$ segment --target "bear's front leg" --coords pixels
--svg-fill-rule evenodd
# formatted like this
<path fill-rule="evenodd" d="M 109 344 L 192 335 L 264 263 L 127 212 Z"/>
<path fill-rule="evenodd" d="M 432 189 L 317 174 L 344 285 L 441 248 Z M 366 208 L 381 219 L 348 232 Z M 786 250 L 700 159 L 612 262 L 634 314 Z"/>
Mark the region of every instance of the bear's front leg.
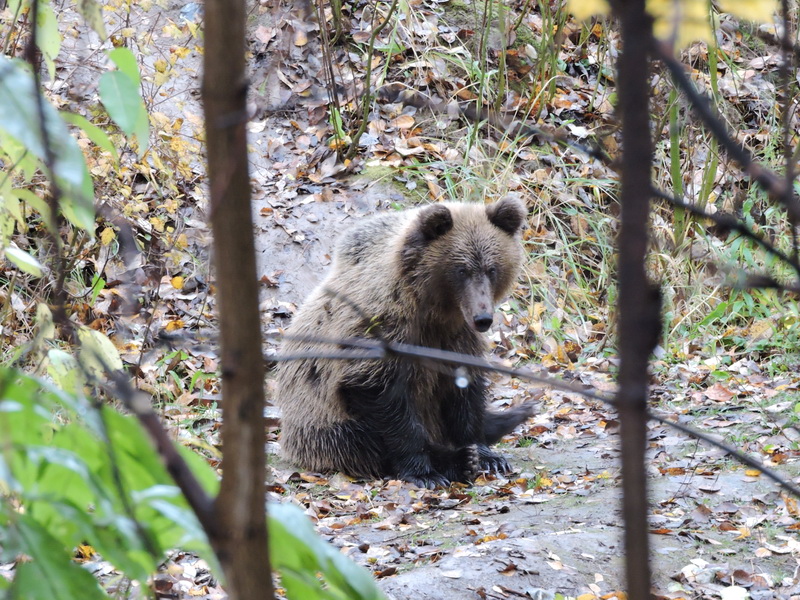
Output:
<path fill-rule="evenodd" d="M 425 453 L 414 453 L 406 456 L 397 461 L 394 471 L 399 479 L 406 481 L 418 487 L 432 489 L 439 487 L 446 487 L 450 485 L 450 479 L 435 469 L 431 463 L 430 456 Z"/>
<path fill-rule="evenodd" d="M 349 416 L 358 422 L 363 433 L 372 438 L 382 454 L 382 476 L 397 477 L 420 487 L 432 488 L 449 485 L 451 479 L 441 472 L 432 460 L 430 439 L 419 415 L 412 397 L 414 387 L 409 366 L 402 363 L 385 362 L 379 369 L 364 373 L 359 373 L 340 387 L 340 394 Z"/>

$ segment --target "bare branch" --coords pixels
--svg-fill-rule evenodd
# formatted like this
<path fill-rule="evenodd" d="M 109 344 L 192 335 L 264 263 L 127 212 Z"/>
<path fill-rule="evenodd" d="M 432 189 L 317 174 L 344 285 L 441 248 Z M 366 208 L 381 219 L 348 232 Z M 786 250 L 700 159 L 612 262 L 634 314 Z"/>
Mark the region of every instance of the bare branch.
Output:
<path fill-rule="evenodd" d="M 494 362 L 472 355 L 396 342 L 371 340 L 366 338 L 354 338 L 336 339 L 311 336 L 286 336 L 285 339 L 315 343 L 336 345 L 342 347 L 350 347 L 361 348 L 365 354 L 355 358 L 360 359 L 383 359 L 393 355 L 407 358 L 432 360 L 441 363 L 474 368 L 481 370 L 500 373 L 541 384 L 565 392 L 579 394 L 615 407 L 615 401 L 613 397 L 596 392 L 589 388 L 536 373 L 530 369 L 518 369 Z M 267 360 L 278 362 L 308 358 L 326 358 L 335 360 L 349 358 L 353 351 L 344 351 L 340 353 L 328 353 L 323 356 L 321 352 L 311 352 L 285 355 L 279 354 Z"/>
<path fill-rule="evenodd" d="M 526 368 L 513 368 L 495 361 L 486 360 L 475 356 L 431 348 L 393 342 L 385 342 L 364 338 L 350 338 L 338 339 L 309 336 L 286 336 L 285 339 L 313 343 L 336 345 L 346 349 L 336 352 L 308 352 L 292 354 L 279 354 L 265 359 L 270 362 L 282 362 L 312 358 L 331 360 L 365 360 L 384 359 L 391 355 L 458 366 L 469 367 L 503 374 L 601 402 L 616 409 L 617 403 L 613 396 L 598 391 L 587 385 L 579 385 L 541 374 Z M 733 458 L 743 464 L 758 470 L 787 491 L 800 498 L 800 489 L 759 461 L 703 432 L 672 420 L 649 409 L 647 413 L 648 418 L 707 443 L 724 451 Z M 349 350 L 348 347 L 361 350 Z"/>
<path fill-rule="evenodd" d="M 55 176 L 55 156 L 49 134 L 41 89 L 40 70 L 40 61 L 36 44 L 38 33 L 39 0 L 32 0 L 30 18 L 31 36 L 24 53 L 26 61 L 31 65 L 34 85 L 34 95 L 44 156 L 43 161 L 50 191 L 49 197 L 45 199 L 49 207 L 50 212 L 46 230 L 50 245 L 50 259 L 55 277 L 52 308 L 54 322 L 58 325 L 65 337 L 70 338 L 74 331 L 66 311 L 66 293 L 64 285 L 67 271 L 62 250 L 62 243 L 59 234 L 59 209 L 62 196 L 62 192 Z"/>
<path fill-rule="evenodd" d="M 781 15 L 783 27 L 783 35 L 781 47 L 781 62 L 779 68 L 780 93 L 778 98 L 781 111 L 782 142 L 785 171 L 785 189 L 783 203 L 787 204 L 792 201 L 793 191 L 793 184 L 795 177 L 795 163 L 793 156 L 791 140 L 794 133 L 791 126 L 792 114 L 792 108 L 794 101 L 791 91 L 793 86 L 791 74 L 792 58 L 789 49 L 791 42 L 791 23 L 788 0 L 781 0 Z M 794 259 L 798 258 L 797 221 L 792 219 L 791 226 Z"/>
<path fill-rule="evenodd" d="M 796 497 L 800 498 L 800 488 L 795 485 L 759 461 L 740 451 L 718 440 L 710 435 L 667 418 L 650 412 L 649 418 L 704 442 L 722 450 L 742 464 L 749 466 L 759 471 L 784 489 L 792 494 Z"/>

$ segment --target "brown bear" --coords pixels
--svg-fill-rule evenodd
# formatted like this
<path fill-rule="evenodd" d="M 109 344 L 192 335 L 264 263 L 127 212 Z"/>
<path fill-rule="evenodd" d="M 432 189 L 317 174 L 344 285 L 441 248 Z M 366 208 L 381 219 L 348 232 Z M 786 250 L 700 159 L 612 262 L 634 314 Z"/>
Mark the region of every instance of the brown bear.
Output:
<path fill-rule="evenodd" d="M 331 270 L 294 317 L 283 352 L 288 355 L 321 352 L 319 345 L 308 338 L 335 340 L 358 337 L 387 340 L 482 356 L 486 345 L 482 335 L 492 324 L 494 306 L 506 295 L 516 278 L 522 257 L 519 232 L 527 211 L 520 200 L 507 198 L 491 204 L 444 203 L 371 217 L 345 232 L 337 244 Z M 302 358 L 281 363 L 277 377 L 276 400 L 282 410 L 282 445 L 284 454 L 296 465 L 318 472 L 339 471 L 358 478 L 398 477 L 423 487 L 447 485 L 452 481 L 471 481 L 478 471 L 509 472 L 508 461 L 488 448 L 532 414 L 527 404 L 498 413 L 486 408 L 487 382 L 478 370 L 456 371 L 451 365 L 393 357 L 385 360 L 334 360 L 326 358 Z"/>

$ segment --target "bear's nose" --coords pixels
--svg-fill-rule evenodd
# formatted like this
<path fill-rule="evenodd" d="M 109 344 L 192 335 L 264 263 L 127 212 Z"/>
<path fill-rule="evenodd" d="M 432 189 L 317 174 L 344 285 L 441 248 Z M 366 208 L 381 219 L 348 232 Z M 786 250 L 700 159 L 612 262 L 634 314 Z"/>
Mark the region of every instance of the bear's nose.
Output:
<path fill-rule="evenodd" d="M 486 332 L 490 327 L 492 325 L 493 319 L 492 315 L 489 313 L 482 313 L 477 315 L 473 318 L 473 322 L 476 330 L 480 332 Z"/>

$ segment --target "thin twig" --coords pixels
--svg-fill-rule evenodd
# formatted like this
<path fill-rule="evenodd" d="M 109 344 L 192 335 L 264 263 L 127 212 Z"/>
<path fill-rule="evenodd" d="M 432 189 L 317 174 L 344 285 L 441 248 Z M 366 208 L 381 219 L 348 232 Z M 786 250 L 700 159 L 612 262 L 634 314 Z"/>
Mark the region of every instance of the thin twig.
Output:
<path fill-rule="evenodd" d="M 442 363 L 468 367 L 505 374 L 541 384 L 558 390 L 582 395 L 615 407 L 614 398 L 568 382 L 539 374 L 529 369 L 518 369 L 487 360 L 476 356 L 438 349 L 397 342 L 358 338 L 335 339 L 316 336 L 288 336 L 284 339 L 312 343 L 331 344 L 346 348 L 351 347 L 369 351 L 369 355 L 362 358 L 383 359 L 393 355 L 417 359 L 427 359 Z M 277 355 L 268 359 L 276 362 L 319 357 L 320 353 L 306 352 L 297 354 Z M 327 353 L 326 357 L 332 359 L 341 358 L 335 353 Z"/>
<path fill-rule="evenodd" d="M 652 420 L 656 421 L 720 449 L 724 451 L 738 461 L 759 471 L 777 484 L 800 499 L 800 489 L 795 485 L 759 461 L 740 451 L 716 439 L 710 435 L 662 416 L 649 412 L 648 417 Z"/>

